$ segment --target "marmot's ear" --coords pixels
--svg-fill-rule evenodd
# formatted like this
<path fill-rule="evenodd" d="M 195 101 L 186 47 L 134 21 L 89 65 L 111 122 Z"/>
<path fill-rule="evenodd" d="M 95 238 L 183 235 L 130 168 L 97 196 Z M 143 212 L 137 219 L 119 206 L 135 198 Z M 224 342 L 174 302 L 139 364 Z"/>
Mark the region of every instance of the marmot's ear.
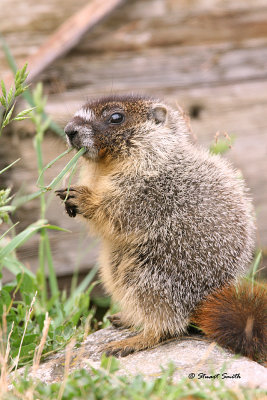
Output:
<path fill-rule="evenodd" d="M 164 124 L 167 118 L 167 109 L 165 105 L 161 104 L 157 104 L 152 107 L 152 117 L 154 120 L 156 124 Z"/>

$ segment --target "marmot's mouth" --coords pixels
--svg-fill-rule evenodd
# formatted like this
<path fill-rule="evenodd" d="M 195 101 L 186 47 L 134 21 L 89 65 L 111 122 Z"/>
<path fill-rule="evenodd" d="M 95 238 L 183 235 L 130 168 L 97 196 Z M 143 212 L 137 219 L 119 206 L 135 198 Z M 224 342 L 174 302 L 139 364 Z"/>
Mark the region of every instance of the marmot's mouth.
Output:
<path fill-rule="evenodd" d="M 87 150 L 86 151 L 83 155 L 83 157 L 93 160 L 96 160 L 98 157 L 98 150 L 93 147 L 88 148 L 87 146 L 82 146 L 79 148 L 83 147 Z"/>
<path fill-rule="evenodd" d="M 86 152 L 83 155 L 83 157 L 94 160 L 98 158 L 98 154 L 99 152 L 94 143 L 92 139 L 87 137 L 84 137 L 78 132 L 75 136 L 71 137 L 67 134 L 67 142 L 68 146 L 75 148 L 78 152 L 81 148 L 86 148 Z"/>

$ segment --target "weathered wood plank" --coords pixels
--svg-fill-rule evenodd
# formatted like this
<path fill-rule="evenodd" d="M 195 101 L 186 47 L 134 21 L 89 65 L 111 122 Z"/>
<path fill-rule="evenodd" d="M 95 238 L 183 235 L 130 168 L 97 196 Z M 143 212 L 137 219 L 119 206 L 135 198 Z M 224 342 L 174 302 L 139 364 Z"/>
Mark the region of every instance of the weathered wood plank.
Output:
<path fill-rule="evenodd" d="M 96 52 L 119 51 L 147 48 L 153 46 L 187 45 L 225 42 L 242 43 L 246 40 L 257 39 L 266 37 L 267 26 L 266 22 L 267 6 L 265 1 L 261 0 L 251 2 L 247 0 L 238 0 L 234 2 L 219 0 L 178 1 L 170 0 L 129 0 L 114 13 L 111 18 L 99 26 L 90 35 L 85 38 L 77 49 L 80 52 Z M 66 0 L 63 8 L 60 0 L 41 1 L 37 3 L 33 0 L 26 0 L 22 3 L 17 0 L 1 0 L 1 6 L 5 11 L 5 18 L 1 20 L 1 31 L 4 35 L 19 63 L 27 57 L 35 53 L 53 31 L 68 18 L 86 4 L 86 0 L 78 0 L 74 2 Z M 0 51 L 0 70 L 5 73 L 9 70 L 3 56 Z M 18 33 L 21 37 L 18 42 Z"/>
<path fill-rule="evenodd" d="M 94 52 L 136 50 L 150 47 L 194 45 L 222 43 L 226 42 L 239 45 L 245 41 L 258 39 L 266 37 L 267 31 L 267 3 L 253 7 L 251 3 L 245 1 L 233 8 L 224 3 L 224 7 L 216 1 L 209 2 L 206 8 L 202 1 L 195 2 L 194 6 L 181 7 L 181 1 L 173 2 L 172 6 L 162 2 L 155 2 L 155 9 L 149 6 L 150 1 L 144 3 L 140 2 L 130 4 L 126 7 L 122 7 L 118 13 L 113 18 L 98 26 L 90 36 L 86 36 L 77 48 L 77 52 Z M 157 5 L 161 3 L 161 8 Z"/>
<path fill-rule="evenodd" d="M 90 96 L 114 90 L 129 91 L 133 90 L 140 91 L 150 90 L 164 92 L 167 96 L 174 91 L 183 88 L 192 88 L 201 86 L 208 87 L 219 85 L 227 85 L 254 80 L 267 80 L 266 62 L 267 58 L 267 40 L 262 43 L 244 47 L 235 47 L 231 44 L 222 44 L 210 46 L 177 46 L 162 48 L 151 48 L 132 52 L 92 54 L 72 52 L 63 59 L 59 60 L 40 77 L 47 83 L 52 76 L 52 82 L 56 80 L 68 91 L 74 90 L 79 91 L 81 96 L 86 95 Z"/>
<path fill-rule="evenodd" d="M 91 0 L 88 4 L 69 18 L 51 35 L 44 42 L 32 56 L 24 60 L 23 65 L 27 62 L 29 74 L 26 82 L 29 83 L 54 61 L 68 52 L 72 48 L 79 43 L 80 40 L 85 33 L 96 25 L 119 6 L 124 0 L 109 0 L 108 4 L 105 0 Z M 11 86 L 14 74 L 10 73 L 10 77 L 5 80 L 5 83 L 7 87 Z"/>

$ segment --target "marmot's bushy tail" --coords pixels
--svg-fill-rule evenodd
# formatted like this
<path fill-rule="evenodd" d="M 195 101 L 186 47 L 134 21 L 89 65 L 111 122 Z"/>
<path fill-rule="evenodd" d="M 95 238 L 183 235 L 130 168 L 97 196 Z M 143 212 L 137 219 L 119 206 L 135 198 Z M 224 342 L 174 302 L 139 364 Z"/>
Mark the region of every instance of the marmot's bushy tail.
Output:
<path fill-rule="evenodd" d="M 245 281 L 236 286 L 232 285 L 223 288 L 214 292 L 202 301 L 195 311 L 193 320 L 197 325 L 207 336 L 215 341 L 220 345 L 233 351 L 258 361 L 267 361 L 267 284 L 253 284 Z"/>

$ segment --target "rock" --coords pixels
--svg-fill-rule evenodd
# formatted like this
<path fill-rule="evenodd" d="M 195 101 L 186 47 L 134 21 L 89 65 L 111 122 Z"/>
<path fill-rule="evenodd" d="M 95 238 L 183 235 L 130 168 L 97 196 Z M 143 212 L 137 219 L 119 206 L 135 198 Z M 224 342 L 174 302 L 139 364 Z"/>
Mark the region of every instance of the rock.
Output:
<path fill-rule="evenodd" d="M 233 385 L 244 386 L 252 388 L 258 388 L 267 389 L 267 369 L 261 365 L 244 357 L 237 356 L 198 336 L 188 336 L 183 338 L 168 341 L 156 347 L 127 356 L 119 359 L 120 364 L 120 368 L 117 374 L 122 375 L 135 375 L 141 373 L 148 379 L 158 377 L 162 372 L 160 367 L 166 367 L 172 361 L 175 365 L 174 381 L 178 382 L 181 378 L 188 377 L 190 379 L 207 380 L 211 381 L 220 377 L 230 386 Z M 134 334 L 128 330 L 122 330 L 110 328 L 100 330 L 88 336 L 80 348 L 74 348 L 71 353 L 70 369 L 69 372 L 82 368 L 90 370 L 90 365 L 97 369 L 100 365 L 101 353 L 101 347 L 106 343 L 112 340 L 119 340 Z M 62 381 L 64 372 L 65 362 L 65 357 L 64 350 L 47 358 L 39 367 L 35 373 L 35 377 L 46 383 L 57 382 Z M 24 368 L 21 368 L 18 372 L 23 373 Z"/>

